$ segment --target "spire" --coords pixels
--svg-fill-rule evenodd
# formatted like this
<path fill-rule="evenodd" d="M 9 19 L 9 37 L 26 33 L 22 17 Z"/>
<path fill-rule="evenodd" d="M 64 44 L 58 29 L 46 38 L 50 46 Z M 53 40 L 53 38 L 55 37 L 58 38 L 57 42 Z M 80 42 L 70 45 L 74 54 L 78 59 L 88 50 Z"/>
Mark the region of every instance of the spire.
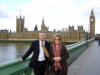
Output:
<path fill-rule="evenodd" d="M 94 16 L 93 7 L 91 11 L 91 16 Z"/>
<path fill-rule="evenodd" d="M 37 23 L 34 29 L 34 31 L 38 31 L 38 30 Z"/>
<path fill-rule="evenodd" d="M 43 16 L 42 25 L 44 25 L 44 18 Z"/>
<path fill-rule="evenodd" d="M 21 17 L 21 9 L 20 11 L 20 19 Z"/>

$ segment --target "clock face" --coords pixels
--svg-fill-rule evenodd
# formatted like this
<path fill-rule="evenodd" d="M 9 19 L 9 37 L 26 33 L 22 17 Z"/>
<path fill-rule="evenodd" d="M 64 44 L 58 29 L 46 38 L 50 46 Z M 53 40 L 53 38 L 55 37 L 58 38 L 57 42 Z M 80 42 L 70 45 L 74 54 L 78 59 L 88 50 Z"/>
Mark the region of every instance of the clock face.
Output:
<path fill-rule="evenodd" d="M 93 21 L 93 19 L 90 20 Z"/>

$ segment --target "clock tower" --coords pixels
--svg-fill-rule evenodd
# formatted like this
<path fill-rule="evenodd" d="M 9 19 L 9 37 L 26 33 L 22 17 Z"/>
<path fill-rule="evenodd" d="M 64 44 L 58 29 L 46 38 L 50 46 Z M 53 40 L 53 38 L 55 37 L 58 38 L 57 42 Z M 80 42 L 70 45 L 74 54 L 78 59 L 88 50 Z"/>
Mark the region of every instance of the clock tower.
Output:
<path fill-rule="evenodd" d="M 94 13 L 92 8 L 90 17 L 89 21 L 90 25 L 90 38 L 96 37 L 95 36 L 95 18 Z"/>

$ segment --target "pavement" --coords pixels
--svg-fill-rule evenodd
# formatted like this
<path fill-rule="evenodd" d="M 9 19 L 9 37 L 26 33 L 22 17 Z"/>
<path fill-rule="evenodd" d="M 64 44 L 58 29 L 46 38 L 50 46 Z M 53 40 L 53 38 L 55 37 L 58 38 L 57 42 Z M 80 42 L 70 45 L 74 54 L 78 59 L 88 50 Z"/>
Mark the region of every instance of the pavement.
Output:
<path fill-rule="evenodd" d="M 100 46 L 98 46 L 98 42 L 96 41 L 95 41 L 90 44 L 90 45 L 78 58 L 69 66 L 68 71 L 68 75 L 100 75 Z"/>

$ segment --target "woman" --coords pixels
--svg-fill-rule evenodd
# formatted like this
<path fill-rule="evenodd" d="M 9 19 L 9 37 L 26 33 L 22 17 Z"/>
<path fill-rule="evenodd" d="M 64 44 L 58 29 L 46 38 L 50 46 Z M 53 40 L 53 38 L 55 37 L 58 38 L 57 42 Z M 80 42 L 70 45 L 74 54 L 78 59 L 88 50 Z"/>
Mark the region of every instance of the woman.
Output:
<path fill-rule="evenodd" d="M 61 39 L 60 35 L 56 34 L 54 37 L 53 45 L 50 49 L 50 55 L 49 59 L 51 63 L 52 68 L 54 75 L 67 75 L 68 66 L 66 60 L 67 62 L 67 60 L 69 56 L 68 52 L 65 46 L 61 44 Z"/>

